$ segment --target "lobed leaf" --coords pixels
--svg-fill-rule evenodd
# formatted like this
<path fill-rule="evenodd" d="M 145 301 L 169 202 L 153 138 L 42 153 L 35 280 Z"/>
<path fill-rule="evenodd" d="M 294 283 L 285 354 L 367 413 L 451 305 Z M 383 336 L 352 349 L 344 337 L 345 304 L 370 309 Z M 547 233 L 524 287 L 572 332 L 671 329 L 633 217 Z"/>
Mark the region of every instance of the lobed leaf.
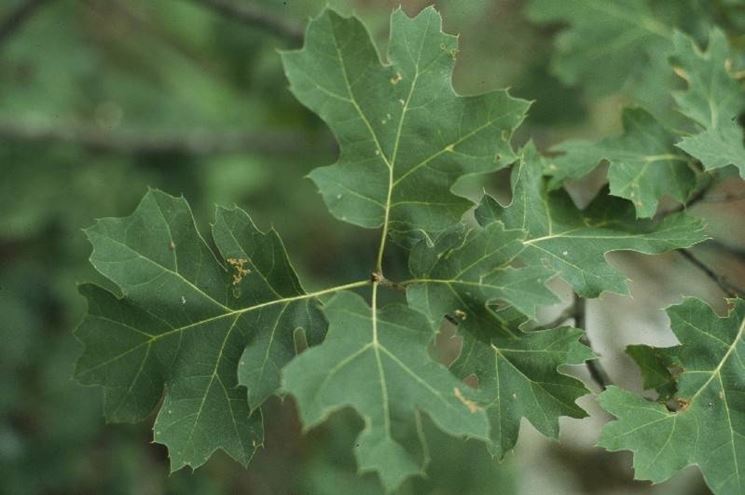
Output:
<path fill-rule="evenodd" d="M 413 230 L 435 231 L 444 229 L 457 222 L 465 211 L 472 206 L 471 202 L 449 192 L 454 183 L 464 175 L 493 172 L 515 159 L 509 143 L 513 131 L 523 120 L 529 102 L 511 98 L 505 90 L 478 96 L 459 97 L 452 88 L 451 75 L 457 50 L 457 37 L 442 33 L 440 15 L 432 8 L 426 8 L 412 20 L 401 9 L 393 12 L 387 62 L 383 64 L 363 25 L 355 18 L 345 18 L 330 9 L 309 23 L 303 50 L 283 53 L 283 61 L 293 94 L 331 127 L 340 145 L 340 157 L 336 164 L 315 169 L 310 175 L 335 218 L 368 228 L 383 227 L 389 231 L 403 233 Z"/>
<path fill-rule="evenodd" d="M 680 112 L 694 122 L 698 130 L 693 135 L 684 137 L 676 146 L 701 161 L 704 167 L 708 170 L 734 165 L 738 168 L 741 176 L 745 178 L 745 136 L 743 128 L 738 124 L 738 118 L 741 112 L 745 111 L 745 88 L 731 76 L 727 68 L 731 63 L 729 48 L 726 37 L 722 31 L 715 29 L 710 33 L 708 46 L 705 51 L 700 50 L 693 40 L 681 33 L 675 33 L 675 50 L 671 61 L 675 67 L 677 74 L 687 82 L 688 89 L 675 95 Z"/>
<path fill-rule="evenodd" d="M 610 194 L 630 200 L 635 205 L 637 218 L 650 218 L 656 213 L 659 201 L 665 195 L 684 203 L 697 185 L 696 174 L 690 164 L 690 158 L 675 148 L 673 135 L 651 115 L 643 109 L 626 109 L 623 114 L 623 124 L 624 132 L 621 136 L 608 138 L 596 143 L 585 141 L 568 141 L 555 146 L 552 151 L 563 152 L 562 156 L 552 160 L 548 166 L 552 176 L 551 185 L 557 185 L 567 179 L 578 179 L 591 172 L 603 159 L 610 164 L 608 175 Z"/>
<path fill-rule="evenodd" d="M 675 396 L 679 410 L 671 411 L 662 404 L 648 401 L 617 387 L 612 387 L 600 395 L 600 405 L 618 419 L 604 426 L 599 445 L 609 450 L 630 450 L 634 452 L 635 477 L 661 483 L 689 464 L 698 464 L 707 483 L 715 494 L 740 494 L 745 492 L 745 341 L 745 300 L 734 299 L 732 311 L 724 318 L 719 317 L 702 301 L 690 298 L 681 304 L 668 309 L 673 331 L 681 343 L 678 347 L 662 351 L 674 354 L 682 369 L 676 379 L 677 389 Z"/>
<path fill-rule="evenodd" d="M 552 69 L 563 82 L 572 85 L 582 84 L 593 95 L 604 95 L 621 89 L 627 86 L 641 86 L 644 90 L 645 99 L 654 102 L 654 96 L 663 96 L 668 85 L 664 82 L 666 57 L 672 47 L 673 31 L 668 25 L 669 20 L 655 11 L 647 0 L 565 0 L 558 2 L 551 0 L 531 0 L 528 5 L 527 15 L 534 21 L 544 23 L 562 23 L 569 26 L 559 34 L 555 42 L 555 52 L 552 62 Z"/>
<path fill-rule="evenodd" d="M 689 247 L 707 239 L 702 222 L 682 213 L 669 215 L 660 222 L 637 221 L 629 203 L 606 196 L 596 199 L 586 210 L 578 210 L 565 190 L 549 191 L 543 175 L 546 166 L 531 143 L 524 151 L 521 162 L 514 167 L 512 176 L 513 198 L 509 207 L 503 207 L 489 196 L 485 196 L 475 214 L 481 226 L 499 220 L 509 229 L 521 229 L 527 232 L 524 251 L 519 256 L 528 266 L 542 266 L 560 275 L 581 297 L 596 297 L 603 291 L 627 293 L 625 278 L 604 259 L 605 254 L 612 251 L 631 250 L 647 254 L 655 254 L 678 248 Z"/>
<path fill-rule="evenodd" d="M 409 304 L 428 315 L 433 323 L 439 323 L 444 315 L 457 309 L 476 318 L 490 305 L 498 301 L 509 304 L 529 317 L 535 318 L 537 308 L 542 305 L 553 304 L 559 301 L 544 284 L 555 274 L 542 266 L 518 267 L 510 265 L 522 251 L 525 232 L 518 230 L 506 230 L 501 223 L 495 222 L 482 228 L 466 229 L 461 225 L 438 236 L 431 246 L 426 239 L 416 244 L 410 253 L 409 268 L 414 278 L 407 283 L 407 297 Z"/>
<path fill-rule="evenodd" d="M 526 417 L 543 434 L 554 438 L 558 436 L 559 416 L 583 417 L 587 414 L 573 402 L 588 391 L 582 383 L 557 371 L 561 365 L 580 364 L 593 356 L 592 352 L 578 341 L 582 330 L 565 328 L 523 333 L 519 326 L 526 320 L 519 310 L 534 317 L 537 305 L 556 303 L 557 299 L 544 285 L 554 273 L 541 266 L 513 267 L 509 265 L 523 250 L 524 231 L 506 230 L 500 222 L 494 222 L 481 229 L 459 230 L 444 233 L 430 245 L 423 240 L 413 248 L 409 264 L 412 274 L 418 277 L 406 286 L 409 305 L 425 313 L 433 324 L 440 324 L 446 314 L 458 323 L 458 334 L 463 338 L 463 348 L 452 366 L 453 373 L 464 379 L 472 376 L 479 381 L 477 403 L 486 410 L 490 423 L 490 451 L 500 458 L 516 444 L 521 418 Z M 512 304 L 499 309 L 498 302 Z"/>
<path fill-rule="evenodd" d="M 359 295 L 343 292 L 333 297 L 324 308 L 329 324 L 329 331 L 324 343 L 305 352 L 285 367 L 282 388 L 295 396 L 304 426 L 308 428 L 323 422 L 331 412 L 346 406 L 352 406 L 364 419 L 365 427 L 356 444 L 355 452 L 360 471 L 377 471 L 387 491 L 393 490 L 410 476 L 424 474 L 426 458 L 421 452 L 422 446 L 416 435 L 416 418 L 420 411 L 427 414 L 438 427 L 449 434 L 484 439 L 488 438 L 488 423 L 484 412 L 469 399 L 473 393 L 443 366 L 431 359 L 426 348 L 434 337 L 433 327 L 422 314 L 403 305 L 396 304 L 377 308 L 376 286 L 374 286 L 372 308 Z"/>
<path fill-rule="evenodd" d="M 490 452 L 501 458 L 516 445 L 521 419 L 526 417 L 538 431 L 550 438 L 558 439 L 560 417 L 584 418 L 588 414 L 574 402 L 589 391 L 581 381 L 558 371 L 562 366 L 582 364 L 595 357 L 592 351 L 579 341 L 584 331 L 575 328 L 565 327 L 547 330 L 523 332 L 500 315 L 496 318 L 499 325 L 484 326 L 462 325 L 463 348 L 459 357 L 452 366 L 453 372 L 463 378 L 474 376 L 478 379 L 479 389 L 478 403 L 486 409 L 491 427 Z"/>
<path fill-rule="evenodd" d="M 74 374 L 81 383 L 104 387 L 106 417 L 113 421 L 136 421 L 144 419 L 165 395 L 154 425 L 155 441 L 168 446 L 172 470 L 202 465 L 218 447 L 245 466 L 264 439 L 259 411 L 251 412 L 277 388 L 279 368 L 295 354 L 291 339 L 296 328 L 304 329 L 311 344 L 321 340 L 326 324 L 314 300 L 303 291 L 276 232 L 261 233 L 242 209 L 218 209 L 212 234 L 222 258 L 217 258 L 197 231 L 187 201 L 156 191 L 148 192 L 131 217 L 102 219 L 85 231 L 94 248 L 90 263 L 119 289 L 121 297 L 94 285 L 82 285 L 81 292 L 88 300 L 89 312 L 75 334 L 85 347 Z M 237 370 L 242 359 L 242 384 L 249 387 L 248 400 L 245 389 L 238 387 Z"/>

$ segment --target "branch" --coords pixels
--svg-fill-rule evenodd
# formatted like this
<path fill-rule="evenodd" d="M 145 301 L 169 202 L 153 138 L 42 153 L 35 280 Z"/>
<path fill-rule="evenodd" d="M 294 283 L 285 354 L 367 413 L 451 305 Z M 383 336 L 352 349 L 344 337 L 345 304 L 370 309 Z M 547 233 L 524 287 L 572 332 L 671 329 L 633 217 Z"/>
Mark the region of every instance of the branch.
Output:
<path fill-rule="evenodd" d="M 699 269 L 719 287 L 726 296 L 730 297 L 745 296 L 745 291 L 727 281 L 725 277 L 718 274 L 696 257 L 690 250 L 684 249 L 677 249 L 677 251 L 692 264 Z M 700 189 L 685 203 L 674 209 L 663 214 L 667 215 L 685 210 L 698 203 L 738 201 L 745 198 L 742 193 L 733 195 L 728 194 L 720 197 L 708 195 L 713 185 L 711 181 Z M 736 249 L 715 240 L 709 241 L 719 248 L 743 259 L 743 253 L 738 253 Z"/>
<path fill-rule="evenodd" d="M 93 151 L 126 154 L 159 154 L 174 153 L 190 155 L 203 155 L 248 152 L 272 155 L 289 155 L 334 150 L 334 145 L 325 139 L 314 139 L 306 133 L 290 132 L 213 132 L 195 131 L 177 132 L 147 131 L 106 131 L 91 127 L 73 126 L 56 127 L 52 126 L 35 126 L 7 121 L 0 121 L 0 142 L 41 143 L 58 143 L 76 145 Z"/>
<path fill-rule="evenodd" d="M 254 5 L 237 4 L 232 0 L 191 0 L 192 2 L 214 11 L 227 18 L 261 29 L 278 37 L 286 39 L 297 45 L 301 45 L 304 37 L 303 29 L 299 26 L 289 23 L 280 17 L 276 17 Z"/>
<path fill-rule="evenodd" d="M 574 305 L 570 305 L 561 312 L 556 318 L 549 322 L 539 326 L 535 327 L 534 330 L 546 330 L 553 329 L 558 327 L 567 320 L 573 318 L 575 314 L 575 310 Z"/>
<path fill-rule="evenodd" d="M 715 239 L 710 239 L 707 243 L 707 245 L 719 250 L 723 251 L 729 255 L 733 256 L 741 262 L 745 263 L 745 248 L 740 247 L 731 245 L 728 244 Z"/>
<path fill-rule="evenodd" d="M 41 7 L 50 2 L 50 0 L 27 0 L 21 3 L 9 12 L 7 16 L 0 21 L 0 44 L 4 43 L 8 39 L 20 29 Z"/>
<path fill-rule="evenodd" d="M 586 324 L 586 303 L 584 299 L 575 294 L 573 306 L 573 317 L 575 322 L 575 326 L 584 330 L 582 339 L 583 343 L 592 349 L 592 345 L 587 333 Z M 597 358 L 595 359 L 586 361 L 585 363 L 591 377 L 602 390 L 606 390 L 608 386 L 612 383 L 607 373 Z"/>
<path fill-rule="evenodd" d="M 736 202 L 740 201 L 745 200 L 745 192 L 738 193 L 727 193 L 719 195 L 715 195 L 707 196 L 700 202 L 704 203 L 721 203 Z"/>
<path fill-rule="evenodd" d="M 719 275 L 700 260 L 689 250 L 685 249 L 678 249 L 677 251 L 692 264 L 699 269 L 718 286 L 723 293 L 729 297 L 745 296 L 745 291 L 733 285 L 727 281 L 725 277 Z"/>

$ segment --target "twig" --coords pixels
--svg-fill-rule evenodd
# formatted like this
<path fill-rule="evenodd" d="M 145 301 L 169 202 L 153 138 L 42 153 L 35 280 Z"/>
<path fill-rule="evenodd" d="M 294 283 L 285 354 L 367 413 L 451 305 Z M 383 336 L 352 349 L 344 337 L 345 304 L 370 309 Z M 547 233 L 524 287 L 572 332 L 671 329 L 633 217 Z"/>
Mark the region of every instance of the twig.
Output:
<path fill-rule="evenodd" d="M 740 201 L 745 200 L 745 191 L 740 193 L 728 193 L 720 195 L 715 195 L 707 196 L 701 200 L 702 203 L 719 203 L 736 202 Z"/>
<path fill-rule="evenodd" d="M 575 326 L 584 330 L 582 339 L 583 343 L 592 349 L 592 345 L 587 333 L 586 324 L 586 303 L 584 299 L 575 295 L 575 299 L 573 305 L 573 317 L 575 322 Z M 586 366 L 593 381 L 604 391 L 611 383 L 609 376 L 597 358 L 585 362 Z"/>
<path fill-rule="evenodd" d="M 400 291 L 406 291 L 406 282 L 397 282 L 387 279 L 382 273 L 378 271 L 374 271 L 371 275 L 371 281 L 374 283 L 378 283 L 380 286 L 389 288 Z"/>
<path fill-rule="evenodd" d="M 726 279 L 715 272 L 700 260 L 690 251 L 686 249 L 678 249 L 677 252 L 679 253 L 691 263 L 699 269 L 718 286 L 723 293 L 730 297 L 735 297 L 739 295 L 745 295 L 745 292 L 737 287 L 729 283 Z"/>
<path fill-rule="evenodd" d="M 574 317 L 575 313 L 575 309 L 573 305 L 571 305 L 566 308 L 553 320 L 545 324 L 535 327 L 535 330 L 544 330 L 553 329 L 559 326 L 567 320 Z"/>
<path fill-rule="evenodd" d="M 730 255 L 735 257 L 740 261 L 745 263 L 745 248 L 730 245 L 715 239 L 712 239 L 708 241 L 706 245 L 725 252 Z"/>
<path fill-rule="evenodd" d="M 232 0 L 191 0 L 191 1 L 204 7 L 212 10 L 224 16 L 238 21 L 264 30 L 277 36 L 288 40 L 297 45 L 302 44 L 304 34 L 301 27 L 289 23 L 279 17 L 274 16 L 267 12 L 253 5 L 237 4 Z"/>
<path fill-rule="evenodd" d="M 75 126 L 32 126 L 15 122 L 0 122 L 0 142 L 57 143 L 77 145 L 93 151 L 127 154 L 177 153 L 191 155 L 202 155 L 247 152 L 274 155 L 288 155 L 321 151 L 333 150 L 333 144 L 325 139 L 312 140 L 307 134 L 294 132 L 215 132 L 193 131 L 180 132 L 138 131 L 107 131 L 94 128 Z"/>
<path fill-rule="evenodd" d="M 216 67 L 214 59 L 194 48 L 190 43 L 186 43 L 176 33 L 164 28 L 162 24 L 157 22 L 154 18 L 138 7 L 145 4 L 137 5 L 133 2 L 124 0 L 79 0 L 100 23 L 110 23 L 112 18 L 120 18 L 135 31 L 140 35 L 150 36 L 167 47 L 210 76 L 222 78 L 222 73 Z"/>
<path fill-rule="evenodd" d="M 0 44 L 4 43 L 9 38 L 15 33 L 45 4 L 50 2 L 50 0 L 27 0 L 21 3 L 9 12 L 0 22 Z"/>
<path fill-rule="evenodd" d="M 684 249 L 677 249 L 677 251 L 692 264 L 702 271 L 706 276 L 716 283 L 723 293 L 729 297 L 745 296 L 745 291 L 727 281 L 726 278 L 718 274 L 696 257 L 690 250 Z M 685 203 L 676 208 L 665 213 L 665 215 L 685 210 L 700 202 L 715 202 L 717 200 L 707 195 L 712 187 L 712 183 L 710 182 L 698 191 Z M 715 240 L 709 241 L 718 247 L 718 248 L 733 254 L 744 260 L 743 253 L 738 253 L 736 248 L 733 248 Z M 725 195 L 725 201 L 738 201 L 745 198 L 739 195 Z"/>

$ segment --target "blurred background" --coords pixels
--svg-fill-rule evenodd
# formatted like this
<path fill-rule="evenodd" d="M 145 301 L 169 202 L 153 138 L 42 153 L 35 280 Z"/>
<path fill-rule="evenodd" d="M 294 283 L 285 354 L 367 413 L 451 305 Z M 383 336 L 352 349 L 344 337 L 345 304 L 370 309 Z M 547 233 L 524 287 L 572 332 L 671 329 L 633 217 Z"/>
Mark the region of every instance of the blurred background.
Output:
<path fill-rule="evenodd" d="M 333 220 L 306 175 L 314 167 L 334 162 L 336 145 L 324 125 L 295 101 L 287 89 L 277 50 L 300 47 L 303 24 L 326 4 L 326 0 L 3 0 L 0 4 L 0 400 L 0 494 L 382 494 L 375 477 L 357 477 L 351 448 L 362 423 L 354 414 L 344 411 L 303 437 L 292 400 L 271 399 L 265 409 L 266 445 L 246 470 L 220 453 L 195 473 L 184 470 L 169 476 L 165 447 L 151 443 L 151 424 L 105 425 L 99 391 L 78 386 L 70 377 L 80 347 L 71 334 L 86 309 L 76 283 L 99 279 L 87 262 L 90 249 L 81 231 L 96 217 L 128 215 L 149 186 L 188 197 L 201 229 L 207 229 L 216 204 L 242 206 L 261 227 L 277 227 L 307 288 L 366 276 L 379 234 Z M 532 137 L 542 150 L 568 137 L 598 138 L 619 133 L 621 108 L 634 101 L 652 101 L 659 116 L 668 111 L 657 97 L 662 86 L 632 79 L 648 63 L 639 58 L 610 84 L 563 76 L 552 61 L 562 22 L 538 23 L 526 0 L 461 0 L 436 2 L 448 32 L 460 34 L 461 45 L 453 84 L 464 95 L 509 86 L 515 96 L 537 100 L 516 138 L 518 144 Z M 697 470 L 691 467 L 674 480 L 657 486 L 633 481 L 629 454 L 611 454 L 592 447 L 606 418 L 589 395 L 579 402 L 592 414 L 584 420 L 562 420 L 562 444 L 544 440 L 524 421 L 517 450 L 498 464 L 476 443 L 452 441 L 428 427 L 433 457 L 427 479 L 407 482 L 403 494 L 708 494 Z M 639 391 L 640 375 L 623 351 L 627 344 L 675 345 L 663 308 L 688 294 L 704 298 L 721 311 L 726 308 L 715 284 L 684 258 L 674 253 L 656 258 L 618 253 L 608 258 L 633 280 L 631 297 L 606 294 L 588 304 L 587 329 L 608 373 L 616 384 Z M 724 174 L 715 192 L 690 211 L 706 219 L 718 242 L 694 250 L 699 258 L 733 282 L 745 279 L 745 202 L 741 182 Z M 741 56 L 745 41 L 745 2 L 738 0 L 648 0 L 666 22 L 704 40 L 710 23 L 721 24 Z M 388 15 L 398 1 L 332 0 L 329 5 L 362 18 L 384 48 Z M 485 189 L 509 199 L 507 172 L 458 184 L 464 195 Z M 603 169 L 570 189 L 579 201 L 586 200 L 604 180 Z M 432 2 L 411 0 L 401 4 L 411 16 Z M 568 301 L 572 292 L 558 282 L 555 288 Z M 572 370 L 593 387 L 584 369 Z M 548 307 L 546 319 L 562 310 Z"/>

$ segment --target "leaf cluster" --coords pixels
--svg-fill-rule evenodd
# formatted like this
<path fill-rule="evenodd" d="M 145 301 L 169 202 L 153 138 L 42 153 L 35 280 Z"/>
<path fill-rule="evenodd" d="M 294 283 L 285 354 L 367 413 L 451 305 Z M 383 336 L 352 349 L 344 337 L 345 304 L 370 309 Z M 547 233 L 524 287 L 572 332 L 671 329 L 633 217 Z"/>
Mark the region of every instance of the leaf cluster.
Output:
<path fill-rule="evenodd" d="M 208 240 L 201 235 L 186 200 L 151 189 L 129 217 L 101 219 L 85 232 L 93 247 L 91 262 L 110 284 L 80 286 L 90 311 L 75 333 L 86 348 L 75 369 L 78 381 L 104 388 L 106 418 L 115 421 L 140 421 L 157 409 L 153 440 L 168 447 L 172 470 L 203 465 L 218 448 L 246 466 L 263 443 L 262 406 L 271 395 L 293 396 L 305 430 L 327 421 L 333 412 L 350 407 L 365 423 L 354 448 L 358 470 L 375 473 L 386 491 L 394 491 L 410 478 L 423 475 L 431 458 L 426 432 L 475 440 L 499 459 L 515 446 L 523 417 L 547 437 L 558 438 L 560 417 L 586 417 L 576 400 L 589 392 L 581 381 L 565 373 L 564 367 L 597 359 L 577 327 L 535 328 L 539 308 L 559 301 L 546 283 L 560 277 L 581 298 L 595 298 L 605 291 L 628 293 L 625 277 L 604 258 L 607 253 L 626 250 L 652 255 L 689 247 L 708 239 L 702 222 L 683 211 L 660 214 L 658 206 L 663 195 L 685 204 L 711 171 L 734 164 L 745 177 L 745 149 L 736 119 L 745 102 L 741 83 L 732 77 L 727 42 L 721 31 L 712 30 L 705 51 L 685 35 L 651 21 L 640 23 L 629 49 L 670 44 L 671 62 L 663 69 L 686 80 L 687 88 L 674 98 L 686 126 L 682 136 L 652 112 L 637 107 L 624 112 L 624 134 L 596 143 L 573 141 L 560 144 L 552 157 L 542 156 L 531 141 L 516 148 L 512 136 L 525 118 L 531 104 L 500 90 L 473 96 L 457 95 L 451 81 L 458 39 L 443 32 L 438 11 L 428 7 L 412 19 L 399 9 L 392 14 L 387 53 L 382 57 L 360 20 L 327 10 L 309 23 L 303 49 L 281 53 L 294 97 L 328 124 L 340 146 L 338 162 L 309 173 L 330 212 L 337 220 L 380 232 L 376 254 L 358 280 L 312 291 L 305 290 L 276 231 L 261 231 L 241 208 L 217 208 Z M 741 493 L 745 487 L 743 456 L 745 371 L 742 366 L 743 302 L 725 319 L 719 319 L 702 302 L 690 300 L 669 310 L 681 346 L 664 352 L 638 347 L 633 355 L 662 399 L 680 404 L 674 411 L 613 387 L 600 395 L 601 405 L 620 419 L 604 429 L 601 446 L 636 451 L 637 476 L 659 482 L 689 463 L 698 463 L 716 493 Z M 475 202 L 452 191 L 465 176 L 491 174 L 511 165 L 512 200 L 504 205 L 486 193 Z M 594 53 L 571 48 L 581 40 L 617 33 L 577 17 L 564 39 L 568 59 L 558 66 L 567 79 L 577 78 Z M 579 208 L 562 186 L 567 180 L 582 178 L 604 160 L 610 163 L 609 190 L 603 190 L 587 207 Z M 436 359 L 429 350 L 442 327 L 454 324 L 461 344 L 452 363 Z M 545 20 L 566 19 L 565 12 L 588 2 L 534 3 L 532 7 Z M 408 276 L 392 281 L 386 271 L 394 243 L 407 255 Z M 607 13 L 613 19 L 630 15 L 618 5 Z M 626 2 L 644 12 L 642 2 Z"/>

